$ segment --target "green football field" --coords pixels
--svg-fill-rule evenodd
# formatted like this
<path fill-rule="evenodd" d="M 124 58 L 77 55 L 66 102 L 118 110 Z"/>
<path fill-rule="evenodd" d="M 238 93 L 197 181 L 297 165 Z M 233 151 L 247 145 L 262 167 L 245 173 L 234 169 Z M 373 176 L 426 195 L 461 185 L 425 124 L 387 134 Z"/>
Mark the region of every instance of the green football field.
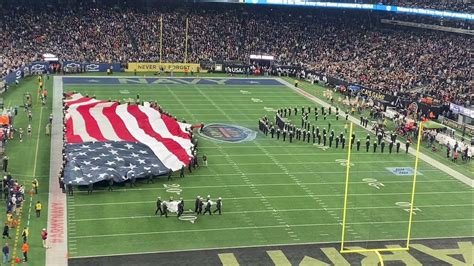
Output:
<path fill-rule="evenodd" d="M 28 264 L 33 265 L 44 265 L 45 250 L 42 246 L 40 235 L 42 228 L 47 228 L 48 206 L 49 169 L 50 163 L 49 157 L 50 153 L 50 137 L 45 135 L 45 129 L 51 110 L 51 103 L 50 101 L 42 108 L 37 92 L 37 82 L 36 78 L 28 78 L 21 82 L 19 86 L 12 85 L 10 89 L 2 95 L 5 109 L 18 107 L 18 113 L 14 118 L 14 126 L 18 131 L 21 127 L 24 131 L 24 138 L 22 142 L 19 141 L 18 133 L 14 135 L 14 139 L 7 142 L 5 152 L 9 159 L 8 170 L 16 181 L 25 186 L 25 191 L 30 191 L 32 188 L 32 181 L 35 177 L 39 182 L 39 187 L 38 194 L 30 196 L 29 194 L 25 195 L 25 200 L 23 204 L 21 215 L 14 217 L 19 222 L 19 226 L 10 229 L 11 240 L 3 240 L 10 245 L 10 258 L 18 257 L 23 258 L 21 250 L 22 242 L 21 234 L 24 227 L 29 227 L 29 235 L 28 242 L 30 247 Z M 28 120 L 27 114 L 22 107 L 23 103 L 24 95 L 30 93 L 33 100 L 33 105 L 31 109 L 33 118 L 31 124 Z M 41 201 L 43 207 L 40 218 L 35 217 L 34 202 Z M 52 79 L 45 82 L 45 87 L 51 92 L 52 86 Z M 27 136 L 26 129 L 29 124 L 32 126 L 32 136 Z M 1 211 L 6 213 L 5 204 L 2 204 Z"/>
<path fill-rule="evenodd" d="M 300 141 L 284 142 L 258 132 L 257 137 L 252 141 L 237 143 L 218 142 L 199 136 L 199 159 L 205 153 L 209 159 L 209 167 L 202 166 L 182 178 L 175 176 L 171 182 L 162 177 L 151 184 L 140 181 L 137 188 L 117 185 L 113 193 L 98 187 L 91 196 L 83 189 L 68 198 L 68 245 L 70 258 L 104 255 L 230 247 L 259 246 L 282 244 L 340 242 L 347 149 L 323 147 Z M 283 107 L 319 106 L 285 86 L 203 85 L 169 85 L 133 84 L 111 85 L 90 84 L 86 85 L 64 85 L 64 91 L 76 91 L 103 99 L 135 98 L 138 93 L 141 100 L 156 101 L 168 112 L 190 123 L 218 123 L 241 126 L 258 131 L 258 119 L 265 115 L 273 120 L 275 109 Z M 414 167 L 416 157 L 405 154 L 403 146 L 400 153 L 388 154 L 388 147 L 381 154 L 379 146 L 377 153 L 365 152 L 366 130 L 355 125 L 356 138 L 362 139 L 361 151 L 353 151 L 348 200 L 346 241 L 362 241 L 406 239 L 409 215 L 406 203 L 410 201 L 413 175 L 396 175 L 386 168 Z M 412 238 L 436 238 L 473 236 L 473 188 L 420 160 L 413 219 Z M 186 210 L 194 208 L 194 199 L 199 196 L 223 197 L 223 215 L 198 216 L 194 223 L 177 219 L 174 214 L 167 218 L 154 216 L 156 199 L 159 195 L 164 199 L 184 197 Z M 320 118 L 316 123 L 311 113 L 310 122 L 321 128 L 328 128 L 328 121 L 338 136 L 347 121 L 342 117 L 336 122 L 334 113 L 325 121 Z M 323 88 L 304 83 L 302 88 L 316 95 L 322 93 Z M 300 116 L 289 118 L 300 126 Z"/>

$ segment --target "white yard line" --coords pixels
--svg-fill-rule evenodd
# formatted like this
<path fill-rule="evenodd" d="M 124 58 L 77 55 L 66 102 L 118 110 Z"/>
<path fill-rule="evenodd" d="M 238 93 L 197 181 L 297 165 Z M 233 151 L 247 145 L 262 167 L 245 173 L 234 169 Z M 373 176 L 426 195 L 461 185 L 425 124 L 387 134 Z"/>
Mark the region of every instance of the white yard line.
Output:
<path fill-rule="evenodd" d="M 315 161 L 312 161 L 308 162 L 279 162 L 280 165 L 299 165 L 316 164 L 316 165 L 323 164 L 341 164 L 341 162 L 333 161 L 327 162 Z M 355 164 L 375 164 L 382 163 L 380 164 L 395 163 L 412 163 L 412 161 L 354 161 L 355 162 L 351 161 Z M 277 164 L 273 162 L 265 163 L 267 162 L 247 163 L 243 163 L 239 162 L 238 164 L 239 166 L 252 165 L 277 165 Z M 213 166 L 229 166 L 234 164 L 228 163 L 213 163 Z"/>
<path fill-rule="evenodd" d="M 247 184 L 225 185 L 220 185 L 198 186 L 191 186 L 187 187 L 180 186 L 181 189 L 187 189 L 222 188 L 245 187 L 253 186 L 258 187 L 284 186 L 289 186 L 312 185 L 338 185 L 345 184 L 345 182 L 301 182 L 297 183 L 276 183 L 254 184 Z M 168 188 L 162 187 L 140 187 L 142 188 L 126 189 L 117 189 L 117 191 L 136 191 L 159 190 L 165 190 Z M 444 180 L 428 180 L 416 181 L 419 183 L 428 183 L 426 184 L 435 183 L 441 183 L 460 182 L 457 180 L 448 179 Z M 412 181 L 406 180 L 392 181 L 388 181 L 382 180 L 384 184 L 402 184 L 407 183 L 411 185 Z M 361 184 L 366 186 L 368 182 L 362 181 L 360 182 L 354 181 L 350 184 Z M 87 191 L 75 191 L 75 193 L 87 193 Z M 206 175 L 209 176 L 214 176 L 218 177 L 220 175 Z M 101 189 L 96 191 L 102 191 Z"/>
<path fill-rule="evenodd" d="M 309 198 L 312 196 L 306 195 L 284 195 L 280 196 L 267 196 L 245 197 L 223 198 L 223 200 L 248 200 L 265 198 L 266 199 L 291 198 Z M 117 205 L 140 204 L 149 203 L 153 203 L 156 201 L 138 201 L 130 202 L 112 202 L 94 203 L 76 204 L 72 206 L 76 207 L 97 206 Z M 417 195 L 429 195 L 450 194 L 472 194 L 472 191 L 448 191 L 446 192 L 417 192 Z M 383 196 L 404 195 L 411 195 L 411 193 L 406 193 L 394 192 L 396 193 L 370 194 L 349 194 L 352 196 Z M 319 197 L 343 197 L 345 194 L 330 194 L 324 195 L 318 194 Z M 191 202 L 195 200 L 195 198 L 190 199 L 182 199 L 185 201 L 189 201 Z"/>
<path fill-rule="evenodd" d="M 203 229 L 180 230 L 164 231 L 155 231 L 141 232 L 129 233 L 107 234 L 83 235 L 71 237 L 71 238 L 76 239 L 83 239 L 113 237 L 128 237 L 140 235 L 148 235 L 171 234 L 198 232 L 227 231 L 244 230 L 262 229 L 273 228 L 297 227 L 304 227 L 327 226 L 340 226 L 340 223 L 312 223 L 308 224 L 279 225 L 258 226 L 246 227 L 227 227 Z M 448 219 L 418 220 L 412 222 L 416 223 L 448 222 L 474 221 L 474 218 L 468 218 L 464 219 Z M 369 222 L 349 223 L 352 225 L 362 225 L 383 224 L 387 224 L 408 223 L 405 219 L 404 221 L 399 221 Z"/>
<path fill-rule="evenodd" d="M 295 209 L 277 209 L 269 210 L 271 209 L 264 210 L 242 211 L 235 211 L 231 212 L 227 211 L 224 212 L 225 215 L 236 215 L 258 213 L 268 213 L 277 212 L 281 213 L 288 212 L 298 212 L 321 211 L 339 211 L 344 209 L 342 208 L 333 208 L 327 207 L 325 208 L 317 208 Z M 141 219 L 151 218 L 155 219 L 159 218 L 155 215 L 143 215 L 141 216 L 133 216 L 111 217 L 83 218 L 84 219 L 71 219 L 70 222 L 86 222 L 93 221 L 116 220 Z M 438 208 L 451 207 L 470 207 L 474 206 L 474 204 L 453 204 L 449 205 L 417 205 L 416 208 Z M 351 210 L 361 210 L 384 209 L 397 209 L 403 211 L 400 207 L 396 206 L 379 206 L 375 207 L 350 207 L 346 209 Z M 340 218 L 337 222 L 341 222 Z M 281 220 L 281 218 L 276 220 Z"/>
<path fill-rule="evenodd" d="M 436 168 L 441 170 L 471 187 L 474 187 L 474 180 L 460 173 L 440 162 L 421 152 L 419 152 L 419 157 L 420 159 Z M 284 80 L 278 78 L 278 80 L 296 93 L 301 95 L 314 102 L 328 109 L 331 105 L 303 90 L 304 89 L 297 88 L 290 84 Z M 350 115 L 349 116 L 350 121 L 356 125 L 360 125 L 360 120 Z M 412 147 L 409 148 L 409 153 L 416 156 L 416 150 Z M 363 128 L 371 133 L 375 133 L 373 131 L 366 128 Z"/>

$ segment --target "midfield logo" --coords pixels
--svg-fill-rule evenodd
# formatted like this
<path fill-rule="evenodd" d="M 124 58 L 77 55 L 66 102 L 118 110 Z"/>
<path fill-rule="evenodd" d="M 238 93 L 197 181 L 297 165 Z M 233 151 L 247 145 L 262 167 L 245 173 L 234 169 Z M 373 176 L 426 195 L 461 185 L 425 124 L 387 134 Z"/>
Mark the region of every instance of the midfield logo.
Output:
<path fill-rule="evenodd" d="M 237 143 L 254 140 L 256 136 L 256 132 L 247 128 L 235 125 L 223 124 L 215 123 L 217 124 L 211 124 L 204 127 L 201 133 L 201 135 L 210 139 L 223 142 Z"/>

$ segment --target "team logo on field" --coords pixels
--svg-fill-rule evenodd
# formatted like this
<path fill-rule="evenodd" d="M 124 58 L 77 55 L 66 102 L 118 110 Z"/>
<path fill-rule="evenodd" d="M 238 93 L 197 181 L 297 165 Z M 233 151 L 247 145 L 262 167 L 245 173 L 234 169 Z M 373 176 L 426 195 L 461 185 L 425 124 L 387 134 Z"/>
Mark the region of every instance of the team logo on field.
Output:
<path fill-rule="evenodd" d="M 217 124 L 211 124 L 204 127 L 201 133 L 203 136 L 213 140 L 225 142 L 236 143 L 253 140 L 256 136 L 256 132 L 247 128 L 235 125 L 223 124 L 215 123 Z"/>
<path fill-rule="evenodd" d="M 414 175 L 414 169 L 411 167 L 387 167 L 386 169 L 391 172 L 395 175 L 400 176 L 410 176 Z M 417 175 L 422 175 L 422 173 L 418 172 L 417 171 Z"/>

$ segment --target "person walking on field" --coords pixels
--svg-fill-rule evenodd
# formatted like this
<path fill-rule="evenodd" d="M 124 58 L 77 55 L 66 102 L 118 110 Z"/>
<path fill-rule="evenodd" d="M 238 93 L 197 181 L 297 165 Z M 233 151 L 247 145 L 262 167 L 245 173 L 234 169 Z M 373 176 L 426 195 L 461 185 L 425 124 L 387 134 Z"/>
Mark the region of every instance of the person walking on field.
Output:
<path fill-rule="evenodd" d="M 3 164 L 3 171 L 6 172 L 7 172 L 8 168 L 8 165 L 9 157 L 5 155 L 2 160 Z"/>
<path fill-rule="evenodd" d="M 223 198 L 219 197 L 216 203 L 216 209 L 212 212 L 214 213 L 218 212 L 219 215 L 221 215 L 222 201 L 222 199 Z"/>
<path fill-rule="evenodd" d="M 22 247 L 22 251 L 24 259 L 22 260 L 25 262 L 27 262 L 28 258 L 29 245 L 28 244 L 26 241 L 24 241 Z"/>
<path fill-rule="evenodd" d="M 32 182 L 32 186 L 35 194 L 38 194 L 38 188 L 39 184 L 37 179 L 35 178 Z"/>
<path fill-rule="evenodd" d="M 42 243 L 44 248 L 48 248 L 47 245 L 47 240 L 48 234 L 45 228 L 44 227 L 41 233 L 41 235 Z"/>
<path fill-rule="evenodd" d="M 41 205 L 40 201 L 37 201 L 37 202 L 35 205 L 36 218 L 37 216 L 39 219 L 41 211 L 42 207 L 42 203 Z"/>
<path fill-rule="evenodd" d="M 7 241 L 2 249 L 3 257 L 3 263 L 6 264 L 9 262 L 9 255 L 10 251 L 9 246 Z"/>
<path fill-rule="evenodd" d="M 29 233 L 29 231 L 28 227 L 24 227 L 23 231 L 22 232 L 23 241 L 26 242 L 27 242 Z"/>
<path fill-rule="evenodd" d="M 203 161 L 205 166 L 207 167 L 208 165 L 208 159 L 206 154 L 204 154 L 203 157 Z"/>
<path fill-rule="evenodd" d="M 156 208 L 155 215 L 159 214 L 158 213 L 159 211 L 160 215 L 160 217 L 163 213 L 162 206 L 162 202 L 161 197 L 158 197 L 156 203 Z"/>
<path fill-rule="evenodd" d="M 5 237 L 9 239 L 11 239 L 11 237 L 9 235 L 9 227 L 8 222 L 5 222 L 2 236 L 4 240 L 5 238 Z"/>
<path fill-rule="evenodd" d="M 203 214 L 204 215 L 207 213 L 209 213 L 209 215 L 212 215 L 211 208 L 211 202 L 208 198 L 206 205 L 205 210 Z"/>

